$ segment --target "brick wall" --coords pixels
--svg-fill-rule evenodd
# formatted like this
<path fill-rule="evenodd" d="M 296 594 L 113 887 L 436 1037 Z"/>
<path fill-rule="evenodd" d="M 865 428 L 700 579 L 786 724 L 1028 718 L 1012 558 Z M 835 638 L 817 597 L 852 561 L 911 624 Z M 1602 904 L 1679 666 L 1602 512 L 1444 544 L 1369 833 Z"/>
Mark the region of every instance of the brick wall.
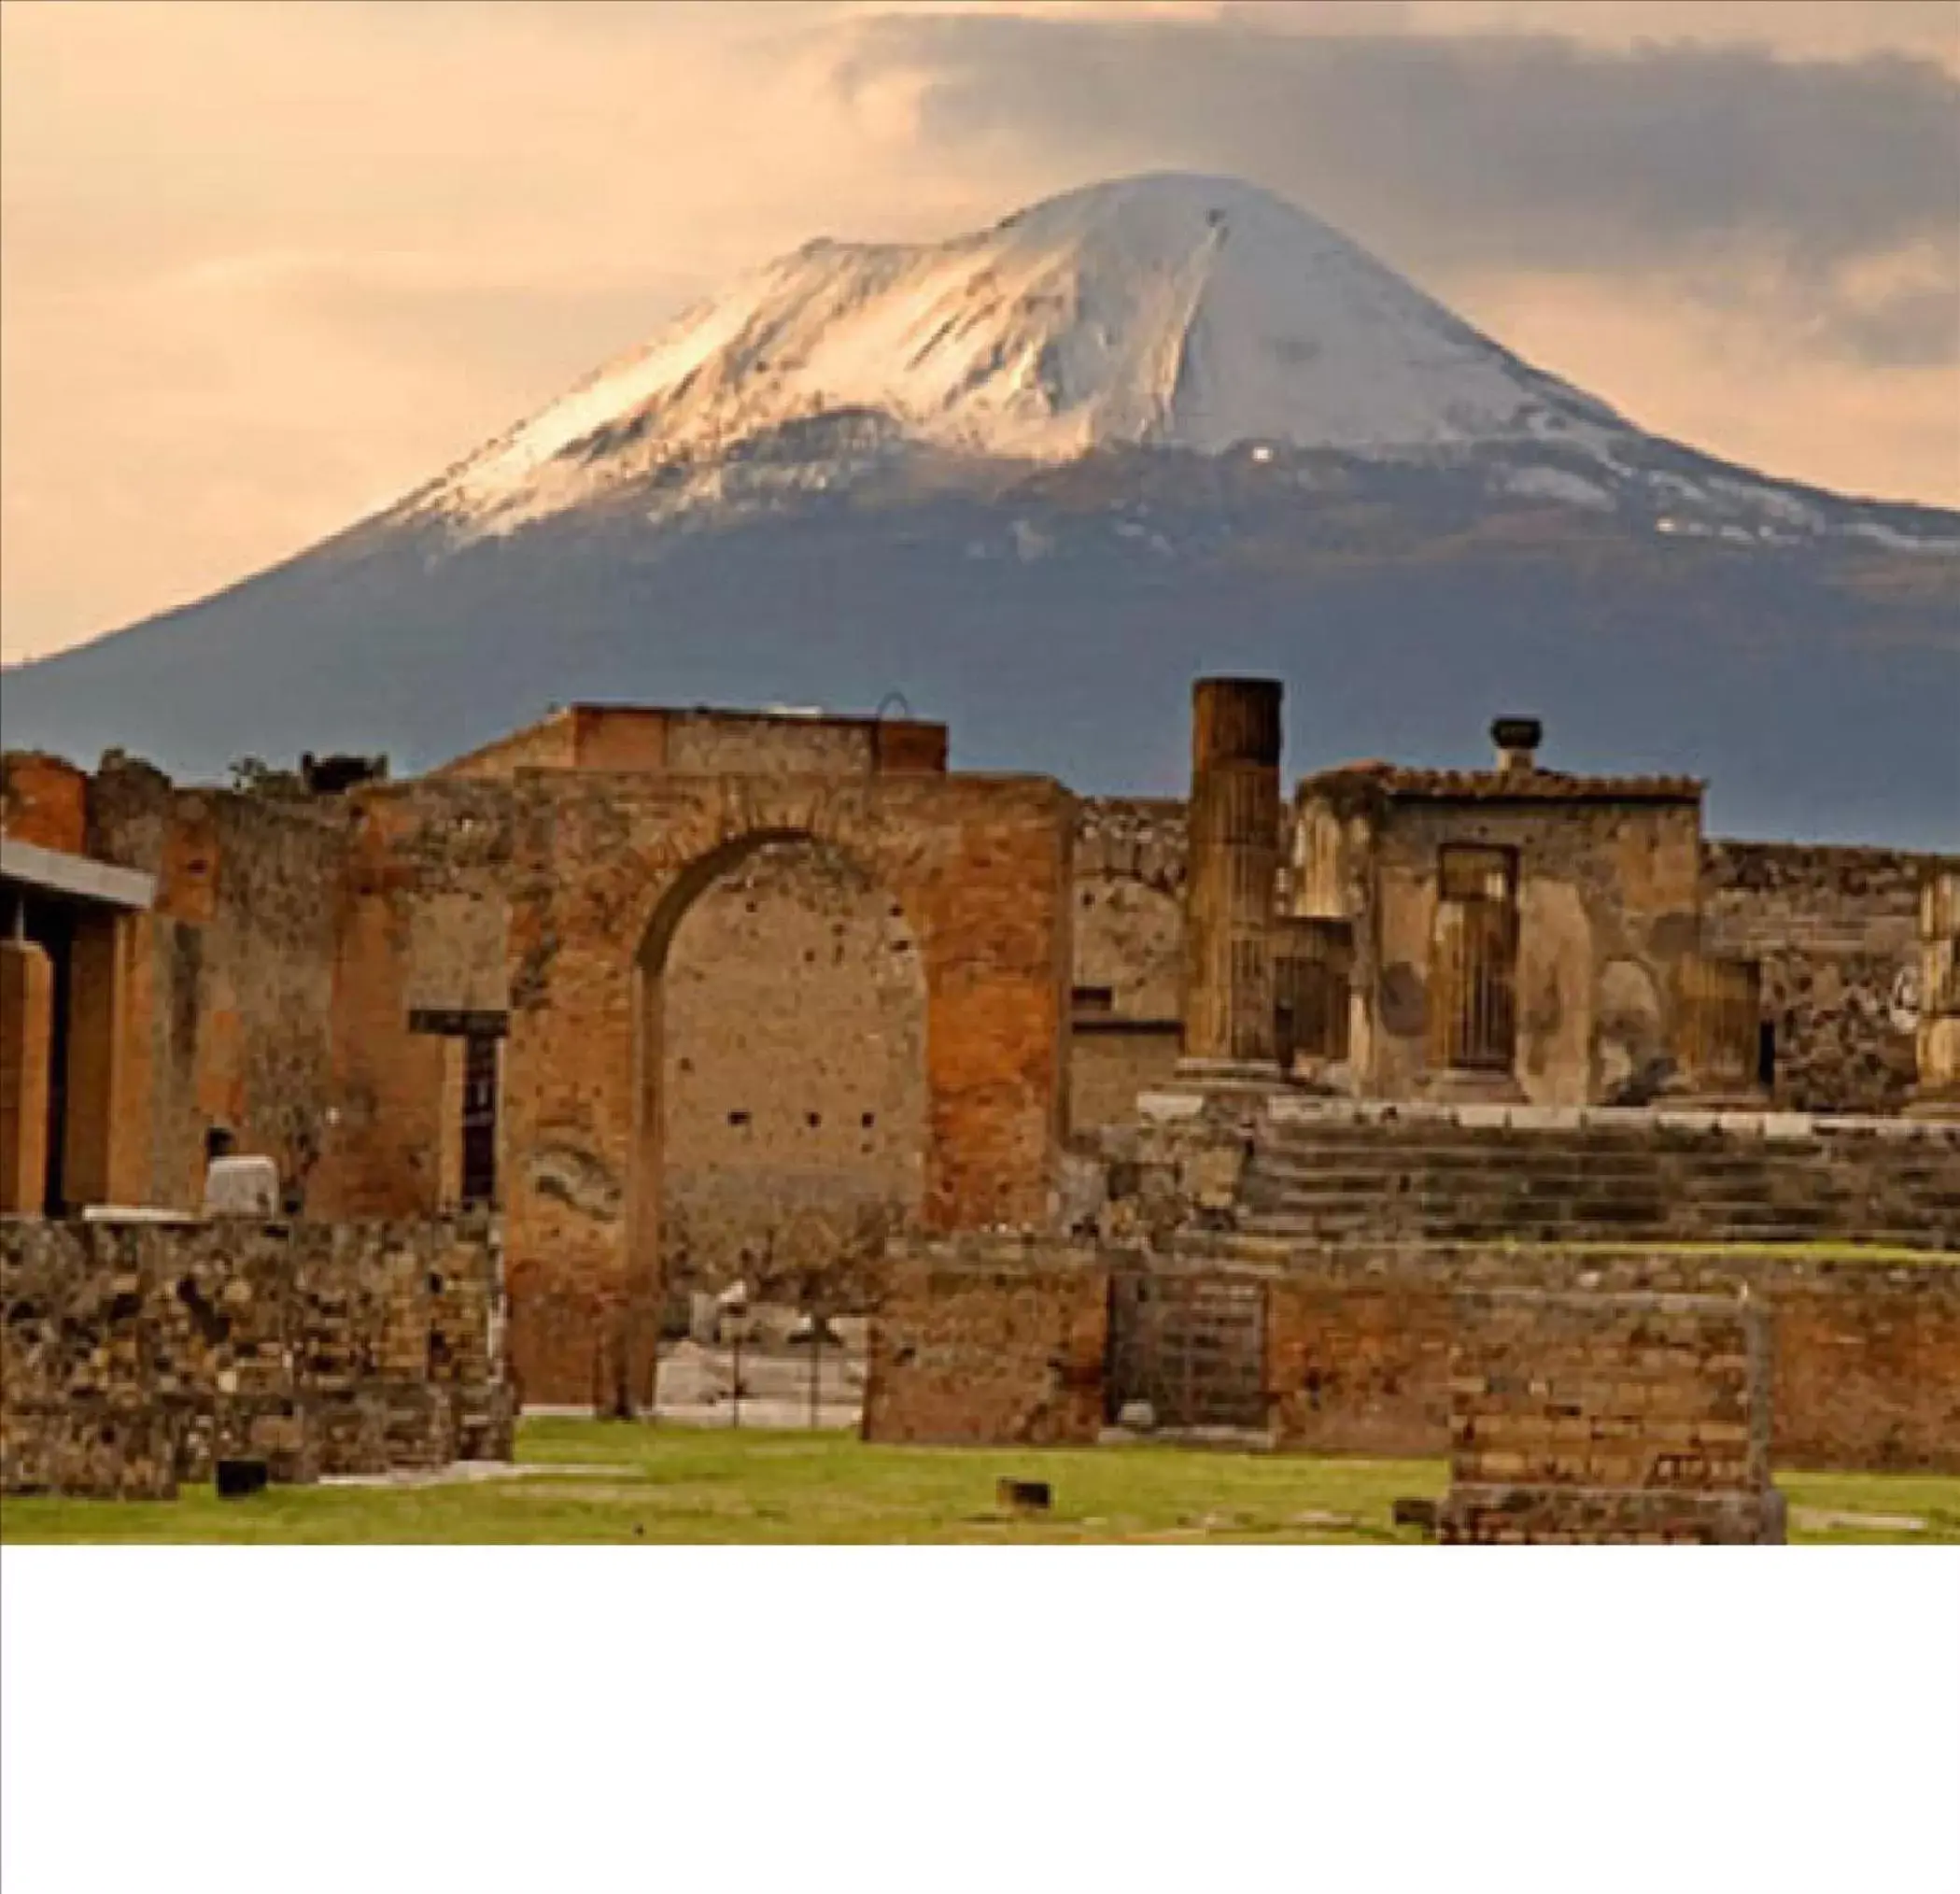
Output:
<path fill-rule="evenodd" d="M 170 1225 L 0 1222 L 0 1491 L 169 1497 L 179 1481 L 209 1479 L 217 1457 L 264 1457 L 277 1481 L 510 1455 L 511 1406 L 491 1340 L 499 1279 L 493 1236 L 485 1225 L 204 1223 Z"/>
<path fill-rule="evenodd" d="M 1798 1261 L 1761 1252 L 1716 1259 L 1492 1250 L 1363 1251 L 1290 1265 L 1270 1282 L 1269 1344 L 1275 1430 L 1281 1445 L 1307 1451 L 1429 1455 L 1445 1448 L 1453 1294 L 1460 1290 L 1525 1285 L 1554 1293 L 1733 1294 L 1744 1287 L 1770 1312 L 1776 1341 L 1771 1410 L 1776 1463 L 1816 1468 L 1960 1471 L 1960 1261 L 1931 1257 L 1923 1265 Z"/>
<path fill-rule="evenodd" d="M 1175 1076 L 1181 1050 L 1181 1035 L 1177 1025 L 1077 1017 L 1070 1039 L 1068 1124 L 1072 1135 L 1093 1133 L 1127 1124 L 1134 1117 L 1139 1094 L 1165 1083 Z"/>
<path fill-rule="evenodd" d="M 334 1097 L 330 1027 L 340 885 L 346 856 L 346 825 L 339 802 L 282 800 L 229 791 L 179 789 L 148 765 L 112 757 L 90 785 L 87 852 L 157 877 L 155 911 L 127 922 L 128 982 L 121 1053 L 131 1064 L 117 1090 L 134 1122 L 119 1125 L 108 1194 L 116 1201 L 192 1208 L 201 1202 L 205 1127 L 219 1123 L 236 1133 L 241 1148 L 274 1155 L 289 1186 L 303 1189 L 326 1138 Z"/>
<path fill-rule="evenodd" d="M 1435 1457 L 1447 1451 L 1454 1297 L 1462 1292 L 1526 1288 L 1555 1294 L 1735 1295 L 1744 1289 L 1769 1312 L 1776 1339 L 1770 1409 L 1775 1463 L 1811 1468 L 1960 1472 L 1960 1261 L 1932 1255 L 1921 1264 L 1823 1261 L 1741 1251 L 1726 1256 L 1497 1248 L 1419 1249 L 1358 1245 L 1337 1252 L 1297 1253 L 1264 1265 L 1231 1258 L 1188 1260 L 1183 1268 L 1219 1270 L 1260 1284 L 1263 1292 L 1267 1424 L 1276 1446 L 1287 1450 L 1395 1457 Z M 981 1237 L 908 1246 L 909 1265 L 942 1286 L 967 1280 L 966 1322 L 975 1335 L 1003 1251 L 996 1240 Z M 1148 1251 L 1037 1244 L 1015 1251 L 1020 1270 L 1064 1275 L 1151 1266 Z M 977 1413 L 958 1437 L 986 1437 Z M 950 1381 L 942 1398 L 957 1403 L 957 1385 Z"/>
<path fill-rule="evenodd" d="M 1939 857 L 1881 849 L 1717 841 L 1704 849 L 1703 907 L 1713 950 L 1762 961 L 1764 1017 L 1775 1027 L 1775 1099 L 1792 1110 L 1890 1113 L 1905 1104 L 1916 1075 L 1919 890 L 1923 875 Z"/>
<path fill-rule="evenodd" d="M 9 751 L 0 755 L 0 829 L 13 839 L 35 846 L 69 854 L 83 854 L 87 828 L 87 773 L 61 758 L 36 752 Z"/>
<path fill-rule="evenodd" d="M 1103 1364 L 1107 1322 L 1108 1273 L 1087 1257 L 1051 1259 L 1036 1265 L 1000 1258 L 950 1268 L 914 1264 L 893 1273 L 872 1327 L 863 1437 L 886 1443 L 1060 1445 L 1093 1443 L 1104 1422 Z"/>
<path fill-rule="evenodd" d="M 1276 1444 L 1304 1452 L 1392 1457 L 1434 1454 L 1446 1439 L 1451 1309 L 1449 1291 L 1428 1273 L 1304 1266 L 1272 1278 L 1267 1284 L 1267 1370 L 1271 1424 Z"/>
<path fill-rule="evenodd" d="M 1069 802 L 1058 785 L 1034 779 L 907 776 L 883 779 L 531 777 L 516 784 L 510 949 L 512 1021 L 505 1062 L 514 1353 L 531 1399 L 586 1400 L 595 1383 L 643 1400 L 659 1307 L 660 1126 L 636 1067 L 636 1050 L 657 1045 L 670 952 L 693 901 L 760 846 L 803 837 L 848 857 L 903 911 L 924 968 L 926 1122 L 921 1221 L 931 1229 L 1036 1223 L 1046 1215 L 1062 1124 L 1068 940 Z"/>
<path fill-rule="evenodd" d="M 444 777 L 361 792 L 349 800 L 347 851 L 331 970 L 331 1083 L 339 1117 L 313 1180 L 309 1210 L 336 1217 L 398 1217 L 438 1212 L 454 1180 L 453 1144 L 459 1128 L 453 1042 L 411 1029 L 416 1009 L 502 1011 L 508 1004 L 508 911 L 515 825 L 512 792 L 504 783 Z"/>
<path fill-rule="evenodd" d="M 1752 1543 L 1783 1539 L 1782 1508 L 1770 1487 L 1770 1325 L 1763 1307 L 1737 1296 L 1546 1292 L 1507 1289 L 1466 1292 L 1454 1298 L 1450 1359 L 1451 1489 L 1438 1518 L 1445 1543 Z"/>
<path fill-rule="evenodd" d="M 661 1245 L 668 1304 L 741 1279 L 762 1298 L 848 1309 L 867 1307 L 887 1237 L 917 1222 L 924 1195 L 927 1128 L 924 972 L 917 940 L 901 905 L 842 852 L 806 842 L 770 842 L 732 866 L 697 897 L 675 929 L 663 979 Z"/>
<path fill-rule="evenodd" d="M 792 774 L 944 773 L 948 734 L 943 725 L 895 719 L 583 704 L 558 709 L 538 722 L 456 759 L 435 773 L 449 777 L 511 777 L 524 769 L 576 770 L 598 772 L 689 774 Z"/>

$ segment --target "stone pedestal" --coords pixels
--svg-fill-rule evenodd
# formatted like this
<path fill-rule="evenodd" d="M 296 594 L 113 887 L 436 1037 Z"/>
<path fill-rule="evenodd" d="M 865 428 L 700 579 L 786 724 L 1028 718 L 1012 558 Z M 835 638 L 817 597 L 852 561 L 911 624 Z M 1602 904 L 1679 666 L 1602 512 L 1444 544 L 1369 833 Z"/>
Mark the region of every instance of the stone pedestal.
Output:
<path fill-rule="evenodd" d="M 1477 1105 L 1519 1104 L 1528 1102 L 1527 1094 L 1513 1071 L 1446 1068 L 1429 1074 L 1422 1083 L 1422 1096 L 1428 1100 L 1440 1105 Z"/>
<path fill-rule="evenodd" d="M 1281 851 L 1279 762 L 1281 686 L 1272 680 L 1205 679 L 1194 685 L 1186 919 L 1186 986 L 1180 1081 L 1209 1087 L 1276 1087 L 1284 1082 L 1278 1065 L 1274 959 L 1275 902 Z"/>
<path fill-rule="evenodd" d="M 53 999 L 52 967 L 43 948 L 24 940 L 0 940 L 0 1213 L 39 1214 L 44 1208 L 48 1179 L 49 1092 Z"/>
<path fill-rule="evenodd" d="M 1451 1486 L 1437 1516 L 1438 1537 L 1453 1544 L 1562 1543 L 1774 1544 L 1785 1537 L 1784 1505 L 1770 1480 L 1773 1340 L 1766 1307 L 1735 1295 L 1551 1292 L 1522 1288 L 1462 1291 L 1455 1296 L 1449 1367 Z"/>
<path fill-rule="evenodd" d="M 1918 1083 L 1907 1112 L 1916 1118 L 1960 1121 L 1960 872 L 1944 871 L 1929 875 L 1923 890 L 1921 915 L 1921 1022 L 1918 1037 Z"/>

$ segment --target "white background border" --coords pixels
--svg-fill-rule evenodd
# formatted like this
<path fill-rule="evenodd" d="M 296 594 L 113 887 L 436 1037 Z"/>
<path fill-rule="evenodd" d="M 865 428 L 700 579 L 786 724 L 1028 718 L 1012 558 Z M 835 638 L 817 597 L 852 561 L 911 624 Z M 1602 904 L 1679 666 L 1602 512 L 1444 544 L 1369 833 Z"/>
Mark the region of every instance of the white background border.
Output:
<path fill-rule="evenodd" d="M 651 1548 L 624 1550 L 37 1549 L 0 1551 L 0 1881 L 7 1894 L 505 1894 L 676 1887 L 696 1894 L 991 1894 L 1297 1887 L 1490 1894 L 1950 1894 L 1960 1883 L 1960 1555 L 1939 1549 L 1761 1551 L 1101 1548 L 752 1550 Z"/>

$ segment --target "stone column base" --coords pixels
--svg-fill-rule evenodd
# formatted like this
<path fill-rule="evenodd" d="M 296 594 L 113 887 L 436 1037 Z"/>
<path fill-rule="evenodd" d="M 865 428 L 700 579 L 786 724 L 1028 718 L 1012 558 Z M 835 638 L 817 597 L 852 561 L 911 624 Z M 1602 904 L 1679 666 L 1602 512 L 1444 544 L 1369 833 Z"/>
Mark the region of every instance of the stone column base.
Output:
<path fill-rule="evenodd" d="M 1423 1096 L 1438 1104 L 1523 1104 L 1529 1101 L 1515 1073 L 1452 1069 L 1429 1074 L 1424 1083 Z"/>
<path fill-rule="evenodd" d="M 1280 1092 L 1288 1089 L 1288 1081 L 1276 1062 L 1245 1062 L 1180 1058 L 1169 1086 L 1156 1089 L 1245 1093 Z"/>
<path fill-rule="evenodd" d="M 1759 1089 L 1699 1089 L 1685 1087 L 1680 1090 L 1671 1090 L 1654 1101 L 1655 1110 L 1763 1113 L 1773 1109 L 1769 1095 Z"/>
<path fill-rule="evenodd" d="M 1960 1089 L 1942 1088 L 1936 1090 L 1922 1090 L 1915 1093 L 1902 1109 L 1902 1116 L 1914 1121 L 1960 1124 Z"/>
<path fill-rule="evenodd" d="M 1713 1491 L 1556 1487 L 1522 1485 L 1453 1485 L 1437 1514 L 1437 1537 L 1443 1544 L 1615 1544 L 1779 1545 L 1786 1543 L 1785 1499 L 1772 1487 Z"/>

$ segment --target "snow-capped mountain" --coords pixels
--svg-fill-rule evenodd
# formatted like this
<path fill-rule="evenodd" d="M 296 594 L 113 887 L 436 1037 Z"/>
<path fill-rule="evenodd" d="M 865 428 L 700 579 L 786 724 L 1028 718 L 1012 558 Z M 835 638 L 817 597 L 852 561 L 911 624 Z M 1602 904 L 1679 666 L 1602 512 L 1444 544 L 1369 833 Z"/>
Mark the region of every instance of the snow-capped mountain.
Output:
<path fill-rule="evenodd" d="M 1095 186 L 1046 202 L 980 233 L 924 247 L 813 242 L 705 305 L 468 461 L 430 500 L 465 528 L 536 519 L 674 465 L 711 459 L 769 431 L 833 413 L 876 417 L 903 440 L 964 455 L 1054 463 L 1113 446 L 1180 447 L 1210 455 L 1250 441 L 1367 453 L 1502 442 L 1579 441 L 1597 447 L 1625 426 L 1603 405 L 1512 358 L 1321 222 L 1269 193 L 1235 181 L 1165 175 Z"/>
<path fill-rule="evenodd" d="M 356 744 L 424 764 L 573 697 L 874 703 L 891 687 L 952 722 L 962 761 L 1051 770 L 1083 788 L 1175 788 L 1185 687 L 1194 671 L 1256 663 L 1293 679 L 1308 761 L 1365 749 L 1458 758 L 1488 712 L 1513 702 L 1546 711 L 1570 760 L 1699 769 L 1757 827 L 1960 830 L 1960 516 L 1841 498 L 1762 477 L 1644 433 L 1600 401 L 1521 361 L 1307 213 L 1249 184 L 1172 174 L 1100 184 L 1039 204 L 981 232 L 922 246 L 815 243 L 762 268 L 381 516 L 240 587 L 7 677 L 7 742 L 148 749 L 174 766 L 210 771 L 236 756 Z M 1822 728 L 1859 707 L 1897 726 L 1882 754 L 1840 742 L 1819 763 Z"/>
<path fill-rule="evenodd" d="M 1526 496 L 1595 508 L 1644 500 L 1659 530 L 1784 537 L 1837 530 L 1960 546 L 1960 533 L 1916 533 L 1818 509 L 1795 491 L 1729 472 L 1648 465 L 1647 438 L 1602 403 L 1511 355 L 1325 224 L 1272 193 L 1236 180 L 1169 174 L 1097 184 L 1036 205 L 987 230 L 930 246 L 813 243 L 768 265 L 476 454 L 410 505 L 411 516 L 439 518 L 460 543 L 637 493 L 657 517 L 851 482 L 876 461 L 933 452 L 970 464 L 1058 464 L 1121 448 L 1338 451 L 1376 461 L 1445 463 L 1504 452 L 1499 486 Z M 771 439 L 790 452 L 755 453 Z"/>

